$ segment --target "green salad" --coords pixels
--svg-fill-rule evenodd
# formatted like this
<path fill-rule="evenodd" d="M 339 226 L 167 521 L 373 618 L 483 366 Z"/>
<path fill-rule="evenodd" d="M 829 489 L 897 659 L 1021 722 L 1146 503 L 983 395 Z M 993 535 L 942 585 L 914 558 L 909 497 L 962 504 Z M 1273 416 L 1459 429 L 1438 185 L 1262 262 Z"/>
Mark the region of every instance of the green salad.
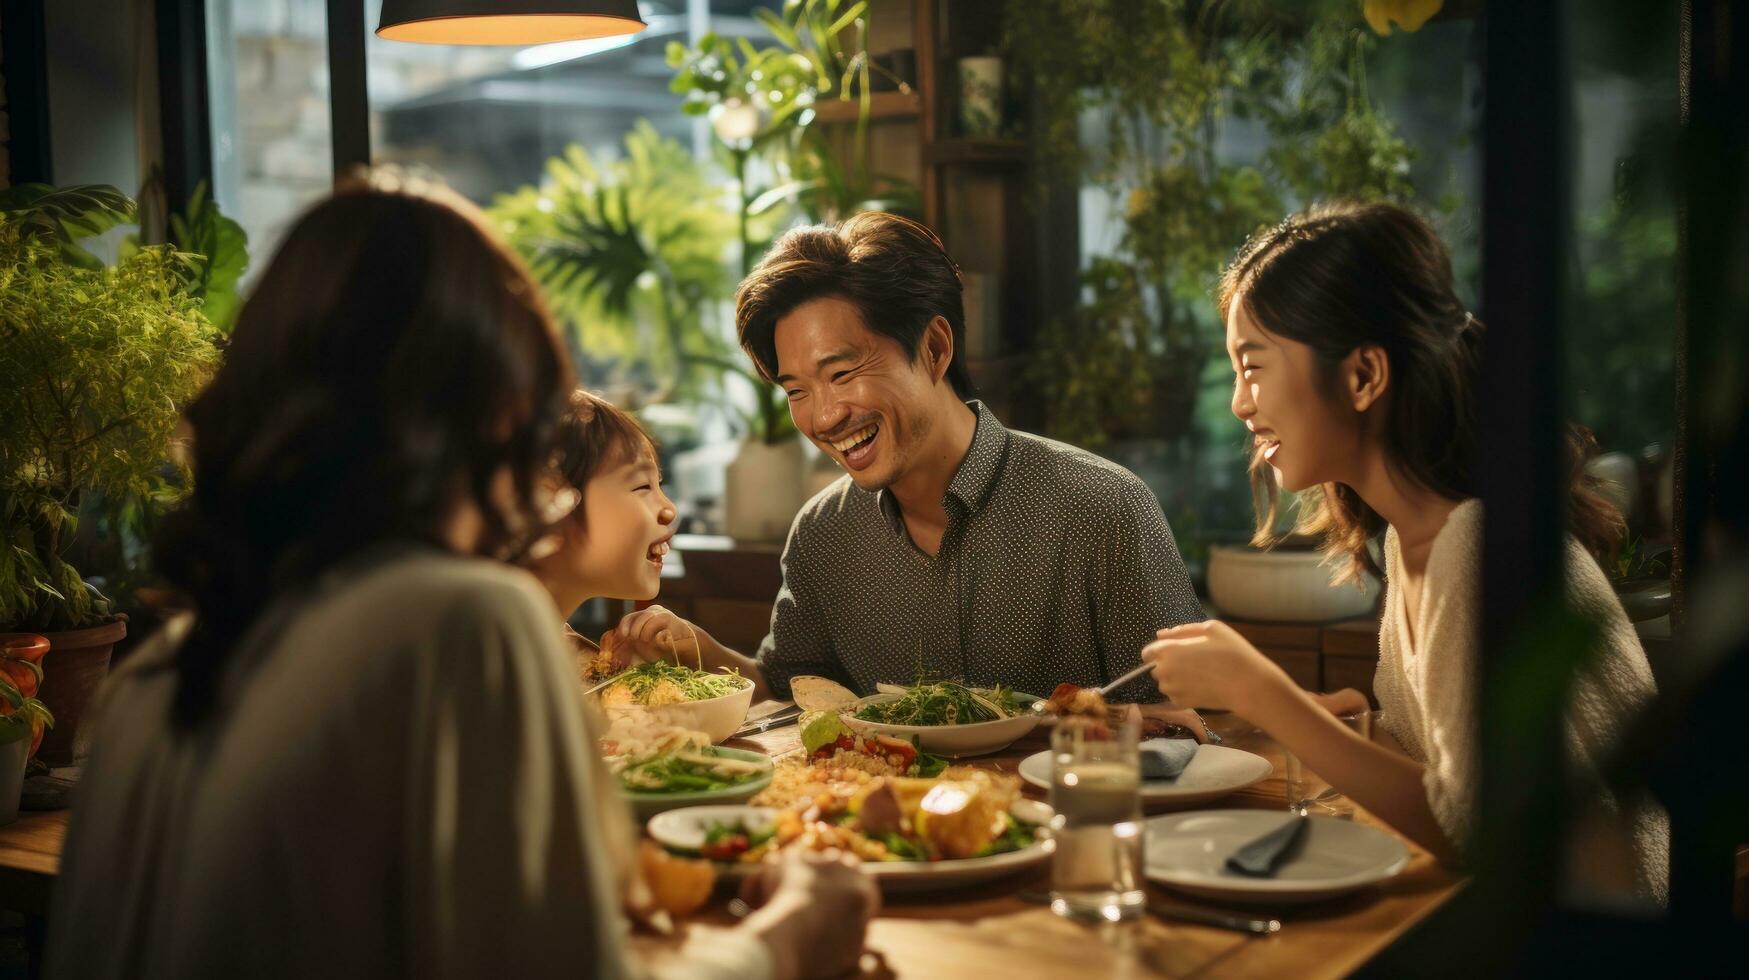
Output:
<path fill-rule="evenodd" d="M 628 669 L 602 691 L 602 702 L 607 705 L 628 704 L 655 706 L 713 699 L 735 693 L 747 687 L 750 682 L 736 673 L 717 673 L 693 669 L 668 662 L 647 662 Z"/>
<path fill-rule="evenodd" d="M 765 770 L 764 766 L 752 761 L 715 755 L 710 749 L 687 749 L 627 764 L 617 772 L 621 787 L 630 793 L 687 793 L 725 789 L 757 779 Z"/>
<path fill-rule="evenodd" d="M 918 682 L 894 699 L 865 705 L 855 713 L 856 719 L 886 724 L 918 726 L 958 725 L 992 721 L 1015 716 L 1024 710 L 1021 697 L 1015 692 L 999 685 L 987 689 L 973 688 L 954 681 Z"/>

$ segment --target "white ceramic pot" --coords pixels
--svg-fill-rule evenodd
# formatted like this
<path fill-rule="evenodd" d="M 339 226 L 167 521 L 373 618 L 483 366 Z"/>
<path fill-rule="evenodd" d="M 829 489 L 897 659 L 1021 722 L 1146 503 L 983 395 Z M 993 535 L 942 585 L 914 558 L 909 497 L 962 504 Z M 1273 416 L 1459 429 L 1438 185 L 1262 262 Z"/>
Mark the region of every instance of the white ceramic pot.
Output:
<path fill-rule="evenodd" d="M 847 472 L 829 456 L 821 452 L 807 469 L 804 481 L 803 503 L 808 501 L 835 483 Z"/>
<path fill-rule="evenodd" d="M 792 522 L 804 502 L 804 470 L 803 447 L 797 438 L 790 438 L 774 445 L 753 439 L 743 443 L 736 458 L 725 472 L 725 530 L 729 536 L 742 541 L 780 541 L 786 538 Z"/>
<path fill-rule="evenodd" d="M 1368 614 L 1376 608 L 1381 589 L 1379 579 L 1367 574 L 1361 584 L 1332 585 L 1335 568 L 1324 564 L 1323 555 L 1314 551 L 1262 551 L 1247 547 L 1212 545 L 1207 576 L 1210 599 L 1222 617 L 1251 621 L 1293 623 L 1318 623 L 1352 618 Z"/>

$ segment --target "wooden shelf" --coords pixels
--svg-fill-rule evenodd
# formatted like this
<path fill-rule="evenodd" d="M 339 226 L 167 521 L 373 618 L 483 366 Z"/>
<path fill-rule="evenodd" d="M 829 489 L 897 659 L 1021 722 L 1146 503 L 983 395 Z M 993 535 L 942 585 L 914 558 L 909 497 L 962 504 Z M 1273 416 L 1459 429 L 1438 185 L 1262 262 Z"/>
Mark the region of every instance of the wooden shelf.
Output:
<path fill-rule="evenodd" d="M 870 121 L 902 119 L 913 119 L 919 116 L 921 111 L 921 99 L 915 89 L 908 92 L 895 91 L 870 93 Z M 832 99 L 814 104 L 815 123 L 830 125 L 856 122 L 860 109 L 858 100 Z"/>
<path fill-rule="evenodd" d="M 939 140 L 927 147 L 925 152 L 926 162 L 932 165 L 986 165 L 1016 167 L 1027 165 L 1031 158 L 1031 148 L 1027 142 L 1020 140 L 968 137 Z"/>

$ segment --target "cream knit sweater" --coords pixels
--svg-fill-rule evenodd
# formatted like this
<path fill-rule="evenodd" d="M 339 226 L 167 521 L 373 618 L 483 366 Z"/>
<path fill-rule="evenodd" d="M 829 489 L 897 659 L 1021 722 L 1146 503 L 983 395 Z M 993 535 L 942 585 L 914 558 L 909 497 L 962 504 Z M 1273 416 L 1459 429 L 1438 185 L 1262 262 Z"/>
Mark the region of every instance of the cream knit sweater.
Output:
<path fill-rule="evenodd" d="M 1476 645 L 1481 609 L 1482 505 L 1473 498 L 1458 505 L 1432 544 L 1413 632 L 1409 630 L 1401 590 L 1396 587 L 1402 560 L 1396 530 L 1388 530 L 1385 545 L 1386 593 L 1374 690 L 1382 713 L 1381 723 L 1410 755 L 1426 766 L 1424 781 L 1431 808 L 1447 836 L 1462 850 L 1470 844 L 1480 755 L 1476 711 L 1478 660 Z M 1627 723 L 1656 693 L 1653 677 L 1638 638 L 1596 561 L 1570 535 L 1567 540 L 1567 595 L 1574 609 L 1598 623 L 1602 631 L 1595 661 L 1576 681 L 1565 724 L 1569 769 L 1582 780 L 1594 782 L 1597 769 L 1619 739 Z M 1598 817 L 1632 852 L 1634 892 L 1661 902 L 1666 900 L 1669 844 L 1667 815 L 1654 805 L 1637 805 L 1624 817 L 1617 802 L 1599 787 L 1585 808 L 1587 817 Z M 1601 862 L 1582 845 L 1570 856 L 1568 882 L 1582 889 L 1595 880 L 1585 872 Z"/>

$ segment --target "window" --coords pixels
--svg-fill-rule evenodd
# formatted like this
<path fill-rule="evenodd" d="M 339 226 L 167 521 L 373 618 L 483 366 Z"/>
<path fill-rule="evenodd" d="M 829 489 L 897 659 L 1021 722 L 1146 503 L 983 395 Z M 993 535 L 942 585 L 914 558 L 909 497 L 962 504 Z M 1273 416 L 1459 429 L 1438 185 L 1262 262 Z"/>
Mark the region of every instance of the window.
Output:
<path fill-rule="evenodd" d="M 332 188 L 332 168 L 325 0 L 209 0 L 207 11 L 214 195 L 223 211 L 241 223 L 250 238 L 250 280 L 264 268 L 287 227 L 302 208 Z"/>

